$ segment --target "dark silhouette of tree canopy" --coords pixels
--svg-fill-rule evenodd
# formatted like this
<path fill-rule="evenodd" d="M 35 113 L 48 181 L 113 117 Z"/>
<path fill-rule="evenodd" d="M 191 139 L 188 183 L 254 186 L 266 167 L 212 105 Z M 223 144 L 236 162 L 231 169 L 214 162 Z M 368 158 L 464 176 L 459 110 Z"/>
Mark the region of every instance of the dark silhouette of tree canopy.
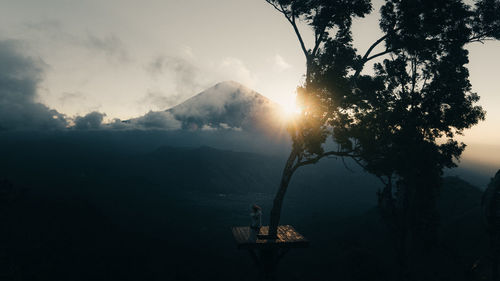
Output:
<path fill-rule="evenodd" d="M 410 1 L 386 0 L 380 11 L 380 27 L 384 35 L 374 42 L 362 56 L 354 48 L 350 29 L 353 17 L 362 17 L 371 11 L 371 1 L 293 0 L 265 0 L 286 17 L 293 28 L 306 58 L 306 74 L 304 84 L 297 89 L 298 101 L 302 108 L 301 115 L 290 128 L 293 147 L 284 169 L 281 182 L 271 213 L 270 234 L 275 236 L 284 196 L 292 175 L 299 167 L 314 163 L 327 156 L 349 157 L 384 183 L 384 188 L 379 194 L 379 204 L 387 219 L 397 227 L 402 248 L 408 236 L 427 242 L 435 241 L 438 220 L 435 208 L 435 201 L 444 167 L 456 167 L 454 160 L 459 158 L 466 145 L 454 138 L 484 118 L 485 114 L 482 108 L 476 105 L 479 96 L 472 92 L 469 80 L 467 44 L 500 39 L 500 0 L 478 0 L 473 8 L 458 0 L 414 0 Z M 297 23 L 303 22 L 314 31 L 314 45 L 312 49 L 306 48 Z M 338 149 L 326 152 L 323 145 L 329 137 L 338 145 Z M 372 60 L 384 58 L 382 62 L 373 64 L 374 75 L 363 72 Z"/>
<path fill-rule="evenodd" d="M 438 220 L 435 208 L 435 201 L 443 169 L 455 167 L 454 159 L 458 159 L 466 145 L 457 141 L 454 137 L 484 118 L 484 110 L 475 104 L 479 99 L 477 94 L 472 92 L 467 68 L 468 52 L 465 47 L 468 43 L 498 38 L 498 22 L 482 23 L 480 10 L 474 10 L 459 1 L 387 1 L 381 10 L 382 19 L 380 25 L 386 36 L 384 40 L 389 57 L 374 66 L 375 75 L 360 75 L 352 82 L 356 84 L 352 93 L 353 105 L 362 108 L 348 116 L 353 119 L 340 136 L 348 147 L 353 139 L 361 157 L 357 159 L 367 171 L 380 177 L 386 186 L 380 197 L 380 205 L 390 214 L 398 214 L 397 224 L 404 238 L 409 230 L 411 235 L 428 242 L 435 241 Z M 486 3 L 479 2 L 478 7 Z M 395 179 L 396 193 L 393 185 Z"/>
<path fill-rule="evenodd" d="M 333 70 L 339 72 L 335 78 L 342 82 L 337 85 L 345 84 L 346 90 L 349 87 L 346 78 L 348 72 L 355 60 L 355 51 L 351 44 L 352 40 L 350 31 L 353 17 L 362 17 L 371 11 L 370 1 L 366 0 L 344 1 L 320 1 L 316 0 L 304 1 L 282 0 L 265 0 L 283 15 L 293 28 L 297 37 L 306 60 L 306 74 L 304 86 L 298 89 L 298 98 L 304 108 L 300 116 L 290 128 L 293 144 L 292 150 L 283 170 L 280 186 L 271 211 L 269 236 L 276 236 L 284 197 L 293 173 L 301 166 L 315 163 L 324 157 L 332 155 L 341 156 L 347 156 L 352 151 L 324 151 L 322 145 L 328 137 L 327 127 L 330 116 L 336 114 L 335 110 L 330 109 L 331 105 L 326 102 L 320 95 L 316 95 L 311 93 L 313 81 L 318 80 L 315 76 L 319 75 L 324 64 L 320 59 L 329 59 L 324 56 L 326 49 L 332 50 L 338 47 L 338 51 L 334 59 L 343 65 Z M 298 26 L 299 22 L 305 23 L 314 30 L 314 44 L 313 48 L 307 48 Z M 341 53 L 347 56 L 342 58 Z"/>
<path fill-rule="evenodd" d="M 490 254 L 492 258 L 492 272 L 491 276 L 493 281 L 499 280 L 499 275 L 498 266 L 500 259 L 500 210 L 499 212 L 500 204 L 500 169 L 491 180 L 486 190 L 484 191 L 482 199 L 482 207 L 483 213 L 488 230 L 489 237 L 490 241 Z"/>

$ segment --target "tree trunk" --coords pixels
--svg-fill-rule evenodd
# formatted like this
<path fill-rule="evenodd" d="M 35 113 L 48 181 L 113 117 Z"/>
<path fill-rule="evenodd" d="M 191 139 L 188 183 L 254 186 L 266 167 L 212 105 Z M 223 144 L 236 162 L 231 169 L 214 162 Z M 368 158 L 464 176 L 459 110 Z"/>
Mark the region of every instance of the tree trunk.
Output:
<path fill-rule="evenodd" d="M 499 273 L 498 269 L 499 265 L 499 254 L 497 250 L 498 249 L 494 249 L 492 259 L 492 272 L 491 277 L 492 275 L 492 281 L 499 281 Z"/>
<path fill-rule="evenodd" d="M 269 232 L 268 235 L 272 238 L 277 238 L 277 232 L 280 219 L 282 206 L 285 195 L 290 181 L 294 171 L 293 166 L 298 154 L 296 150 L 293 148 L 283 170 L 279 188 L 273 202 L 273 206 L 271 211 L 270 218 Z"/>
<path fill-rule="evenodd" d="M 398 238 L 397 244 L 398 244 L 396 248 L 397 252 L 398 266 L 398 280 L 402 281 L 407 280 L 408 271 L 408 267 L 407 263 L 408 259 L 407 252 L 407 233 L 406 228 L 401 228 L 398 234 L 397 235 L 397 240 Z"/>
<path fill-rule="evenodd" d="M 280 219 L 282 206 L 283 202 L 289 183 L 294 172 L 294 164 L 299 154 L 298 150 L 294 147 L 292 147 L 292 150 L 287 161 L 283 170 L 279 188 L 273 202 L 273 205 L 270 216 L 269 232 L 268 235 L 272 238 L 276 238 Z M 305 88 L 310 83 L 313 64 L 313 59 L 307 52 L 303 47 L 306 58 L 306 77 Z M 295 32 L 298 32 L 297 28 Z"/>

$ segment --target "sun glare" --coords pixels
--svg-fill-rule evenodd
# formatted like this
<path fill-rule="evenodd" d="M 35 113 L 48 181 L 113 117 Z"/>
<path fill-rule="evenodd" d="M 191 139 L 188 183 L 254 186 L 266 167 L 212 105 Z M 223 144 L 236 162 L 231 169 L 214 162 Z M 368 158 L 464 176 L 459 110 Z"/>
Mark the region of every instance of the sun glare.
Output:
<path fill-rule="evenodd" d="M 297 117 L 300 114 L 301 110 L 299 106 L 297 105 L 296 100 L 294 95 L 293 98 L 285 101 L 280 102 L 280 103 L 282 110 L 282 117 L 284 121 L 288 121 L 293 119 Z"/>

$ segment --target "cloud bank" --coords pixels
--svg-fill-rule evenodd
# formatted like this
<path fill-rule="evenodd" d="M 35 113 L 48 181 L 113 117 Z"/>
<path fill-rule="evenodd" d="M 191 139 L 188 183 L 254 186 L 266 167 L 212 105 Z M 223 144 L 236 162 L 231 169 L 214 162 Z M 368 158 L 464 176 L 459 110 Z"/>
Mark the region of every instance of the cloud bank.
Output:
<path fill-rule="evenodd" d="M 163 111 L 156 112 L 150 111 L 143 116 L 126 121 L 121 123 L 121 129 L 141 129 L 145 130 L 149 129 L 156 130 L 174 130 L 181 129 L 181 122 L 174 117 L 171 113 Z M 110 127 L 117 129 L 120 128 L 115 125 Z"/>
<path fill-rule="evenodd" d="M 98 112 L 93 111 L 95 112 L 91 112 L 84 116 L 79 116 L 75 118 L 73 128 L 81 130 L 98 129 L 100 129 L 104 118 L 105 114 Z"/>
<path fill-rule="evenodd" d="M 26 56 L 19 51 L 22 47 L 20 42 L 8 40 L 0 40 L 0 130 L 27 129 L 61 129 L 66 127 L 68 123 L 64 115 L 36 101 L 38 87 L 43 75 L 44 63 L 40 60 Z"/>
<path fill-rule="evenodd" d="M 44 69 L 48 67 L 42 60 L 31 57 L 22 52 L 22 42 L 3 40 L 0 44 L 0 131 L 17 130 L 128 130 L 164 130 L 168 131 L 184 129 L 205 131 L 226 130 L 237 131 L 248 128 L 255 128 L 254 124 L 259 123 L 255 116 L 267 116 L 267 111 L 273 111 L 273 107 L 265 98 L 235 82 L 228 82 L 220 83 L 180 106 L 175 107 L 169 110 L 150 111 L 139 117 L 126 120 L 115 119 L 111 121 L 105 119 L 106 113 L 94 111 L 82 116 L 69 117 L 56 111 L 37 101 L 37 93 L 44 76 Z M 151 77 L 162 76 L 168 73 L 175 76 L 177 81 L 176 85 L 185 85 L 175 91 L 183 96 L 201 86 L 197 82 L 201 72 L 194 64 L 186 59 L 162 56 L 155 59 L 148 66 Z M 61 99 L 61 103 L 80 103 L 86 98 L 81 92 L 66 93 Z M 243 77 L 251 77 L 250 73 L 238 59 L 227 59 L 222 65 L 226 67 L 238 66 L 242 73 Z M 152 92 L 145 99 L 171 106 L 174 100 L 166 98 L 159 93 Z M 109 46 L 114 46 L 117 41 L 113 40 L 105 41 L 94 40 L 97 45 L 105 49 Z M 265 112 L 254 112 L 263 108 Z"/>
<path fill-rule="evenodd" d="M 82 116 L 71 118 L 36 101 L 39 86 L 43 79 L 45 64 L 42 60 L 33 58 L 22 53 L 22 42 L 10 40 L 0 40 L 0 131 L 25 130 L 63 130 L 67 129 L 78 130 L 132 130 L 137 129 L 175 130 L 181 128 L 181 122 L 175 119 L 171 113 L 165 112 L 155 112 L 151 111 L 140 117 L 125 121 L 117 119 L 110 123 L 104 123 L 105 113 L 94 111 Z"/>

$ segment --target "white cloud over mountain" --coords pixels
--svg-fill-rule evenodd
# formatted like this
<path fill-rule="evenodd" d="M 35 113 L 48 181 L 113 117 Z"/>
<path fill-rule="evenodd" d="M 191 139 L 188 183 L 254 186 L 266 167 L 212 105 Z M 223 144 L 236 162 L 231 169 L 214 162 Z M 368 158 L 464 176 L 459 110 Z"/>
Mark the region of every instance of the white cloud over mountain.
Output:
<path fill-rule="evenodd" d="M 23 53 L 21 42 L 0 40 L 0 130 L 48 130 L 52 129 L 63 130 L 67 129 L 78 130 L 172 130 L 184 129 L 206 131 L 211 130 L 249 130 L 268 126 L 272 123 L 263 120 L 268 119 L 279 110 L 279 106 L 261 95 L 235 82 L 228 82 L 220 83 L 168 110 L 150 111 L 142 116 L 123 121 L 115 118 L 112 122 L 105 122 L 106 113 L 94 110 L 84 115 L 69 117 L 38 102 L 38 94 L 46 66 L 42 60 L 31 57 Z M 169 108 L 181 98 L 188 95 L 188 91 L 200 87 L 196 82 L 199 70 L 187 61 L 178 58 L 164 57 L 159 57 L 148 66 L 152 76 L 160 75 L 170 72 L 176 75 L 178 81 L 178 92 L 183 93 L 174 99 L 167 99 L 159 93 L 152 92 L 145 98 L 144 102 L 162 102 L 165 107 Z M 234 59 L 229 59 L 222 63 L 230 71 L 234 66 L 244 76 L 251 76 L 240 60 Z M 60 98 L 62 103 L 80 103 L 85 102 L 85 94 L 78 93 L 67 93 Z"/>

